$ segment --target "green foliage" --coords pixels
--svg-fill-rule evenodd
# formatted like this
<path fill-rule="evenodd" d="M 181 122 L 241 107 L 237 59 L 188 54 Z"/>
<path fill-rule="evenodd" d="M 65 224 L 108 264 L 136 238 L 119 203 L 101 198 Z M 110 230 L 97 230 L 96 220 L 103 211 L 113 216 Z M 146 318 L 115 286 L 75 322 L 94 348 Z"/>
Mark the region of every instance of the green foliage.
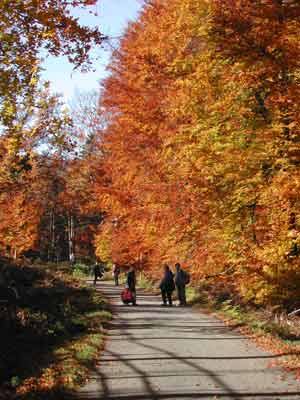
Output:
<path fill-rule="evenodd" d="M 80 277 L 84 278 L 90 275 L 92 271 L 91 272 L 91 267 L 88 265 L 80 263 L 75 263 L 74 268 L 73 266 L 72 273 L 74 277 L 76 277 L 80 278 Z"/>
<path fill-rule="evenodd" d="M 87 318 L 98 321 L 100 318 L 101 320 L 102 321 L 106 321 L 106 322 L 110 320 L 111 318 L 111 312 L 110 312 L 106 310 L 102 310 L 100 311 L 96 311 L 88 312 L 86 315 Z"/>
<path fill-rule="evenodd" d="M 236 321 L 239 322 L 243 322 L 244 318 L 243 317 L 243 313 L 240 306 L 238 305 L 233 305 L 231 300 L 226 300 L 228 301 L 224 301 L 221 306 L 221 310 L 225 312 L 225 313 Z"/>
<path fill-rule="evenodd" d="M 153 281 L 142 272 L 141 271 L 138 275 L 137 279 L 137 283 L 139 287 L 139 288 L 147 290 L 154 290 L 158 288 L 158 286 L 157 282 Z"/>
<path fill-rule="evenodd" d="M 17 376 L 13 376 L 11 379 L 10 383 L 13 388 L 17 387 L 21 383 L 21 379 Z"/>
<path fill-rule="evenodd" d="M 205 301 L 206 299 L 204 294 L 197 288 L 190 285 L 186 288 L 186 296 L 188 304 L 194 305 L 192 304 L 198 304 L 205 303 Z"/>
<path fill-rule="evenodd" d="M 82 346 L 82 348 L 78 350 L 77 351 L 75 354 L 76 359 L 84 363 L 89 363 L 95 359 L 97 354 L 98 354 L 97 348 L 88 344 Z"/>

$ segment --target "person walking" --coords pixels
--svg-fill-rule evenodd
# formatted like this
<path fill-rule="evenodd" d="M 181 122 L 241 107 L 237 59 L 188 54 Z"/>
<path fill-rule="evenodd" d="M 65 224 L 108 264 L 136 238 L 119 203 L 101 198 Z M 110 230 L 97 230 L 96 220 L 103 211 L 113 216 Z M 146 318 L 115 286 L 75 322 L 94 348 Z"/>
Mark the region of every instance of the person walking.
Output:
<path fill-rule="evenodd" d="M 105 268 L 102 262 L 96 262 L 93 267 L 94 277 L 94 285 L 95 287 L 98 278 L 100 278 L 100 280 L 103 276 L 105 271 Z"/>
<path fill-rule="evenodd" d="M 168 301 L 169 306 L 172 306 L 172 294 L 175 289 L 174 276 L 173 272 L 172 272 L 167 264 L 165 264 L 164 267 L 164 275 L 160 283 L 159 288 L 160 288 L 163 302 L 162 306 L 166 306 Z"/>
<path fill-rule="evenodd" d="M 119 280 L 120 268 L 117 264 L 113 264 L 112 271 L 115 283 L 115 286 L 118 286 L 119 284 Z"/>
<path fill-rule="evenodd" d="M 175 275 L 175 284 L 177 289 L 179 304 L 179 306 L 185 306 L 187 305 L 186 298 L 186 291 L 185 286 L 189 283 L 190 279 L 190 277 L 188 273 L 182 269 L 180 264 L 176 262 L 175 266 L 176 270 Z"/>
<path fill-rule="evenodd" d="M 135 306 L 136 304 L 136 278 L 135 271 L 133 267 L 130 267 L 129 271 L 127 274 L 127 276 L 126 283 L 131 292 L 132 292 L 133 298 L 132 304 Z"/>

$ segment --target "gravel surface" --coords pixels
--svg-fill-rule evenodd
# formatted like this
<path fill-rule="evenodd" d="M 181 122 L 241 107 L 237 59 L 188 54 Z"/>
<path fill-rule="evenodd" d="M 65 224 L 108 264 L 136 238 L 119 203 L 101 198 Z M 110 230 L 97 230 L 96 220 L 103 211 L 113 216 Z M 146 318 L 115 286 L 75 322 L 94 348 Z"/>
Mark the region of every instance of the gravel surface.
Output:
<path fill-rule="evenodd" d="M 138 292 L 138 306 L 123 306 L 120 300 L 120 289 L 107 282 L 102 282 L 97 286 L 114 304 L 115 317 L 109 328 L 106 347 L 98 366 L 89 382 L 75 398 L 83 400 L 96 399 L 160 400 L 217 399 L 300 399 L 300 384 L 278 367 L 270 367 L 270 364 L 281 356 L 269 354 L 257 348 L 249 339 L 235 332 L 218 320 L 187 307 L 161 307 L 161 298 Z"/>

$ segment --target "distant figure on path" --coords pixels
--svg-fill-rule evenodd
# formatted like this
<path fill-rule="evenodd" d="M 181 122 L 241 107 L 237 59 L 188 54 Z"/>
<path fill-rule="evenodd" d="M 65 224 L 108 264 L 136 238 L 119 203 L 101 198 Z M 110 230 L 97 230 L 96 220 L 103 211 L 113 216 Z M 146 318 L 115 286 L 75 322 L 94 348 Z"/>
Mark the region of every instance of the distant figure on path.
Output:
<path fill-rule="evenodd" d="M 190 278 L 189 274 L 182 269 L 179 263 L 176 263 L 175 266 L 176 270 L 175 275 L 175 284 L 177 289 L 179 304 L 179 306 L 186 306 L 187 304 L 186 299 L 186 295 L 185 286 L 190 282 Z"/>
<path fill-rule="evenodd" d="M 172 306 L 172 294 L 175 289 L 174 276 L 173 272 L 172 272 L 167 264 L 165 264 L 164 267 L 164 275 L 159 286 L 159 287 L 161 291 L 163 303 L 162 305 L 165 306 L 167 305 L 167 299 L 168 301 L 169 306 Z"/>
<path fill-rule="evenodd" d="M 119 275 L 121 271 L 120 272 L 120 268 L 117 264 L 113 264 L 112 271 L 115 283 L 115 286 L 118 286 L 119 284 Z"/>
<path fill-rule="evenodd" d="M 126 282 L 128 287 L 132 293 L 134 297 L 132 304 L 135 305 L 136 305 L 136 278 L 135 271 L 133 267 L 130 267 L 129 271 L 127 274 L 127 278 Z"/>
<path fill-rule="evenodd" d="M 94 277 L 94 285 L 95 287 L 98 278 L 100 278 L 100 280 L 103 276 L 105 271 L 105 268 L 102 262 L 96 262 L 93 267 Z"/>

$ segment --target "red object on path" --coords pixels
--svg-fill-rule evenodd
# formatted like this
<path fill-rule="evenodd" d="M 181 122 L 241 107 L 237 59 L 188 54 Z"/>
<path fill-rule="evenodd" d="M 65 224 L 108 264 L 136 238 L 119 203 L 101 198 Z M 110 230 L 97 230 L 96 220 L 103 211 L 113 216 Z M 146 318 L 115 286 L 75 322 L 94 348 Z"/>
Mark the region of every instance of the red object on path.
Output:
<path fill-rule="evenodd" d="M 128 304 L 134 301 L 134 295 L 129 288 L 125 288 L 121 293 L 121 297 L 122 301 L 124 304 Z"/>

